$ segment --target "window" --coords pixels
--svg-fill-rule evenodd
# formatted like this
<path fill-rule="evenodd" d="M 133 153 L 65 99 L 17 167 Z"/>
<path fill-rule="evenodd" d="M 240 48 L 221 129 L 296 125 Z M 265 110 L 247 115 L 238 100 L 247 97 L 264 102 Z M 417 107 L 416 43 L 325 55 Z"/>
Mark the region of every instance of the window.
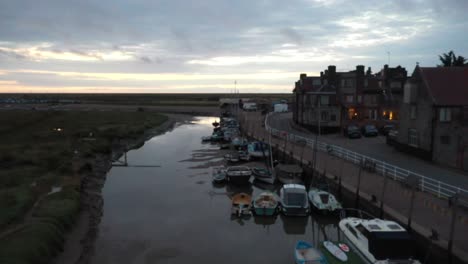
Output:
<path fill-rule="evenodd" d="M 329 105 L 329 96 L 325 95 L 321 95 L 320 98 L 320 104 L 323 105 Z"/>
<path fill-rule="evenodd" d="M 332 121 L 336 121 L 336 115 L 335 114 L 331 114 L 330 116 L 330 120 Z"/>
<path fill-rule="evenodd" d="M 450 143 L 450 136 L 446 135 L 442 136 L 440 136 L 440 140 L 441 144 L 444 144 L 449 145 Z"/>
<path fill-rule="evenodd" d="M 369 112 L 369 119 L 373 120 L 377 120 L 377 110 L 375 109 L 370 109 Z"/>
<path fill-rule="evenodd" d="M 354 100 L 353 95 L 346 95 L 345 97 L 345 101 L 348 103 L 353 103 L 353 98 Z"/>
<path fill-rule="evenodd" d="M 439 111 L 439 121 L 442 122 L 450 122 L 451 120 L 451 109 L 449 108 L 440 108 Z"/>
<path fill-rule="evenodd" d="M 328 121 L 328 112 L 326 111 L 322 111 L 321 114 L 321 120 L 326 121 Z"/>
<path fill-rule="evenodd" d="M 408 144 L 412 146 L 418 147 L 418 133 L 416 129 L 409 129 L 408 132 Z"/>
<path fill-rule="evenodd" d="M 353 81 L 352 79 L 342 79 L 341 82 L 341 86 L 344 87 L 352 87 Z"/>
<path fill-rule="evenodd" d="M 364 83 L 365 87 L 368 87 L 368 79 L 365 79 Z"/>
<path fill-rule="evenodd" d="M 358 103 L 362 103 L 362 95 L 358 95 L 357 97 L 357 101 Z"/>
<path fill-rule="evenodd" d="M 319 79 L 314 79 L 312 82 L 313 85 L 320 85 L 321 84 L 321 80 Z"/>
<path fill-rule="evenodd" d="M 411 105 L 410 108 L 410 118 L 412 119 L 416 119 L 417 106 L 415 105 Z"/>

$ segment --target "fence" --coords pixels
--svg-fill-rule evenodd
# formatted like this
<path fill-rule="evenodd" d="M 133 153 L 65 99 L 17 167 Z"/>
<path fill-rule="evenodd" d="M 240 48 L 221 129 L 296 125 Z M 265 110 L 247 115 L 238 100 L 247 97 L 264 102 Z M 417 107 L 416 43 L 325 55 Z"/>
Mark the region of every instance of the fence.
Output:
<path fill-rule="evenodd" d="M 459 202 L 465 206 L 468 206 L 468 191 L 457 186 L 451 185 L 441 181 L 437 180 L 431 178 L 388 163 L 347 149 L 339 146 L 318 141 L 317 142 L 317 150 L 322 151 L 334 156 L 370 169 L 379 174 L 388 176 L 397 181 L 405 182 L 408 176 L 413 175 L 419 179 L 418 189 L 424 192 L 432 193 L 438 197 L 448 199 L 452 197 L 456 194 L 460 195 Z M 315 140 L 297 135 L 289 132 L 276 129 L 269 126 L 267 121 L 270 115 L 269 113 L 265 119 L 265 129 L 273 136 L 284 138 L 287 137 L 287 141 L 291 141 L 296 143 L 301 141 L 306 142 L 306 146 L 313 148 L 315 144 Z"/>

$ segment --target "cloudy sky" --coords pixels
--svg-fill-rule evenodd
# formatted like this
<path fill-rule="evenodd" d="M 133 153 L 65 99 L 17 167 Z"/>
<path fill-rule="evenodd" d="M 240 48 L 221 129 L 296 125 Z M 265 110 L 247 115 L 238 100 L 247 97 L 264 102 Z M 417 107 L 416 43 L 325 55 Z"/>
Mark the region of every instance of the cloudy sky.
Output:
<path fill-rule="evenodd" d="M 290 92 L 300 73 L 317 74 L 329 65 L 336 65 L 338 70 L 353 70 L 358 63 L 372 68 L 375 73 L 390 61 L 390 66 L 402 65 L 412 72 L 417 62 L 424 67 L 438 65 L 438 55 L 453 49 L 457 55 L 468 56 L 468 0 L 395 0 L 391 1 L 339 0 L 199 0 L 193 1 L 171 0 L 40 0 L 0 0 L 0 92 L 149 92 L 232 92 L 235 80 L 240 92 Z"/>

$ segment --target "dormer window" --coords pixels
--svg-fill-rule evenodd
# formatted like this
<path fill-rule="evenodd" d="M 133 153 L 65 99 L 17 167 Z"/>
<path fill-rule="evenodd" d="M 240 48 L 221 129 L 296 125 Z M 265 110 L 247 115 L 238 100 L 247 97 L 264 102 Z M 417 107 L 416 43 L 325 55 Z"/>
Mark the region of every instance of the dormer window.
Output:
<path fill-rule="evenodd" d="M 451 120 L 451 109 L 449 108 L 444 107 L 439 109 L 439 121 L 442 122 L 450 122 Z"/>

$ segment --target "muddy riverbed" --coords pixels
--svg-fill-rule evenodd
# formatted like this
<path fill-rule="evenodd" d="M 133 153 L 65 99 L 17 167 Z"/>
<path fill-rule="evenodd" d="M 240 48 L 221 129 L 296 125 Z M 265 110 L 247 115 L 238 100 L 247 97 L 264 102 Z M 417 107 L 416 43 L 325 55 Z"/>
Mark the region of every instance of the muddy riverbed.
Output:
<path fill-rule="evenodd" d="M 199 138 L 211 134 L 213 118 L 203 117 L 190 124 L 182 124 L 168 132 L 150 139 L 141 148 L 128 152 L 129 167 L 114 167 L 109 171 L 103 191 L 104 207 L 91 260 L 92 264 L 111 263 L 140 264 L 165 263 L 294 263 L 293 250 L 295 242 L 301 239 L 317 243 L 327 237 L 334 240 L 338 238 L 337 219 L 320 217 L 315 215 L 307 217 L 285 217 L 281 215 L 269 218 L 255 217 L 240 219 L 230 216 L 230 197 L 236 192 L 246 192 L 255 195 L 265 189 L 275 188 L 256 183 L 242 188 L 225 185 L 212 185 L 210 166 L 223 164 L 222 153 L 217 145 L 203 144 Z M 161 167 L 143 167 L 138 165 L 155 166 Z"/>

